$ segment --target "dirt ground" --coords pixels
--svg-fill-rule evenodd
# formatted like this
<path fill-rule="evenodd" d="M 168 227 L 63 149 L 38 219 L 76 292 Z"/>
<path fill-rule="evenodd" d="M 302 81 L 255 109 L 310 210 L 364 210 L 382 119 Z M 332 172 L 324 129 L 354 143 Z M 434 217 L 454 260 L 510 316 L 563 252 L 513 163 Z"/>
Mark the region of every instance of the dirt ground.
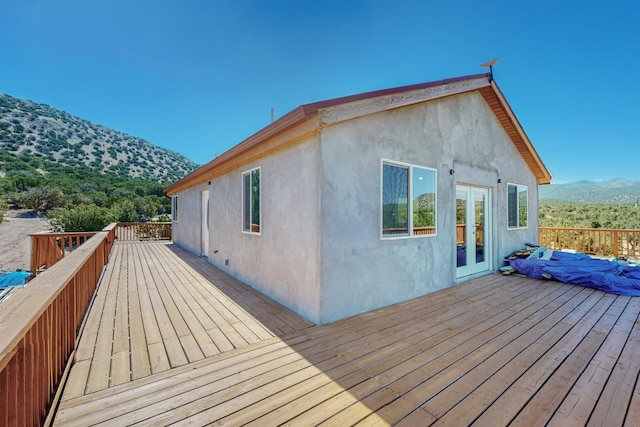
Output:
<path fill-rule="evenodd" d="M 30 270 L 30 256 L 31 244 L 29 234 L 47 230 L 47 222 L 42 218 L 35 215 L 32 211 L 26 210 L 12 210 L 7 213 L 4 218 L 4 222 L 0 223 L 0 271 L 14 271 L 19 269 L 26 270 Z"/>

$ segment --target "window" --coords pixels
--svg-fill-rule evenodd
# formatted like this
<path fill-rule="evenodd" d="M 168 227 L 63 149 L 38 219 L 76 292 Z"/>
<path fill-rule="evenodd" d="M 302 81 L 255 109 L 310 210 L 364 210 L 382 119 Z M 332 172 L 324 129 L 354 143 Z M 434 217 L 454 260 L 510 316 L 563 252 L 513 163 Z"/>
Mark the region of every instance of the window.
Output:
<path fill-rule="evenodd" d="M 260 167 L 243 173 L 243 232 L 260 234 L 261 230 L 260 225 L 260 197 L 261 193 L 260 176 Z"/>
<path fill-rule="evenodd" d="M 382 238 L 432 235 L 436 235 L 436 171 L 432 169 L 394 162 L 382 161 Z"/>
<path fill-rule="evenodd" d="M 508 228 L 527 228 L 528 208 L 528 190 L 527 186 L 508 184 Z"/>
<path fill-rule="evenodd" d="M 174 222 L 177 222 L 178 220 L 178 196 L 174 196 L 172 199 L 172 218 Z"/>

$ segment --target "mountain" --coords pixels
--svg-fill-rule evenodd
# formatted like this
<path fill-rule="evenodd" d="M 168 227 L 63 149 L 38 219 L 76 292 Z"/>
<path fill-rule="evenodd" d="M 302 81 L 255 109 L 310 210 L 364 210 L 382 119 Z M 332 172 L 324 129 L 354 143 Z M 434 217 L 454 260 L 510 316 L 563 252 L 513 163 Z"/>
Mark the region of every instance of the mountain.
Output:
<path fill-rule="evenodd" d="M 44 104 L 40 104 L 6 95 L 0 94 L 0 149 L 15 154 L 30 154 L 43 159 L 74 167 L 86 167 L 95 172 L 109 172 L 124 176 L 147 179 L 162 182 L 173 182 L 194 170 L 198 165 L 179 154 L 156 146 L 140 138 L 131 136 L 90 122 Z"/>
<path fill-rule="evenodd" d="M 541 200 L 551 200 L 576 203 L 603 204 L 621 204 L 638 203 L 640 200 L 640 182 L 622 178 L 596 182 L 592 181 L 579 181 L 570 183 L 545 185 L 539 187 L 539 196 Z"/>
<path fill-rule="evenodd" d="M 431 193 L 426 193 L 428 194 L 423 194 L 414 199 L 414 209 L 417 209 L 419 211 L 433 211 L 435 207 L 435 194 Z"/>

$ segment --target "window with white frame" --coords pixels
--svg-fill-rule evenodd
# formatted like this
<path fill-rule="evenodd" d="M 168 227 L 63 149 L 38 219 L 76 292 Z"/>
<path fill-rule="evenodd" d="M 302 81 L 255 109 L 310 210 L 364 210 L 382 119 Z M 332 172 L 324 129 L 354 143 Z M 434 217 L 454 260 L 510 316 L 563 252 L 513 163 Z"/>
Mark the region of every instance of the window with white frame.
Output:
<path fill-rule="evenodd" d="M 436 208 L 437 204 L 436 183 L 436 170 L 404 163 L 382 160 L 382 189 L 381 193 L 382 207 L 382 238 L 436 235 Z"/>
<path fill-rule="evenodd" d="M 249 233 L 260 234 L 261 230 L 261 212 L 260 208 L 261 182 L 260 167 L 247 171 L 242 174 L 243 186 L 243 232 Z"/>
<path fill-rule="evenodd" d="M 179 221 L 178 220 L 178 196 L 173 196 L 172 199 L 172 220 L 175 222 Z"/>
<path fill-rule="evenodd" d="M 528 220 L 528 187 L 526 186 L 514 184 L 508 184 L 507 189 L 508 223 L 508 228 L 512 229 L 519 228 L 526 228 Z"/>

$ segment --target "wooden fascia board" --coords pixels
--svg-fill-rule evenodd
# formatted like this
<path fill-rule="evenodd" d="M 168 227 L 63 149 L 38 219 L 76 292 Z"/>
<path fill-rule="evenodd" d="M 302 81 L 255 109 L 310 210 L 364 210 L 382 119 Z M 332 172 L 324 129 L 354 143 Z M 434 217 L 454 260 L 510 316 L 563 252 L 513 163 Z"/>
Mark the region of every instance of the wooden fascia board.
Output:
<path fill-rule="evenodd" d="M 431 88 L 445 86 L 461 82 L 481 79 L 485 80 L 488 86 L 489 79 L 489 74 L 484 73 L 435 81 L 379 90 L 341 97 L 303 105 L 302 108 L 308 113 L 314 113 L 318 111 L 339 105 L 392 95 L 400 94 L 427 88 Z"/>
<path fill-rule="evenodd" d="M 477 74 L 469 76 L 453 78 L 434 82 L 424 83 L 358 94 L 303 105 L 297 108 L 221 155 L 166 188 L 164 192 L 167 197 L 193 185 L 199 184 L 206 181 L 217 174 L 223 164 L 269 139 L 303 122 L 309 118 L 318 115 L 324 110 L 344 104 L 353 103 L 384 97 L 394 97 L 414 91 L 437 88 L 449 85 L 458 85 L 468 81 L 483 80 L 488 81 L 488 74 Z M 402 105 L 396 104 L 394 108 Z"/>
<path fill-rule="evenodd" d="M 487 75 L 478 75 L 468 79 L 446 81 L 436 85 L 425 85 L 421 87 L 413 87 L 409 89 L 356 100 L 351 102 L 339 104 L 322 108 L 320 112 L 322 125 L 330 125 L 368 115 L 425 102 L 473 91 L 490 86 Z"/>
<path fill-rule="evenodd" d="M 265 128 L 231 149 L 165 189 L 164 192 L 167 197 L 193 186 L 198 185 L 266 155 L 282 149 L 287 146 L 317 133 L 320 130 L 317 115 L 311 114 L 309 118 L 300 107 L 279 120 L 288 118 L 277 126 Z"/>
<path fill-rule="evenodd" d="M 551 184 L 552 176 L 542 161 L 520 124 L 508 103 L 493 80 L 490 86 L 479 90 L 512 141 L 537 178 L 538 184 Z"/>
<path fill-rule="evenodd" d="M 226 152 L 165 189 L 164 194 L 168 197 L 194 185 L 200 184 L 233 169 L 320 131 L 321 128 L 366 115 L 477 90 L 481 93 L 512 140 L 535 174 L 541 184 L 550 183 L 551 176 L 534 149 L 509 106 L 494 82 L 489 83 L 489 75 L 485 74 L 476 75 L 390 89 L 349 96 L 303 105 L 295 109 Z"/>

